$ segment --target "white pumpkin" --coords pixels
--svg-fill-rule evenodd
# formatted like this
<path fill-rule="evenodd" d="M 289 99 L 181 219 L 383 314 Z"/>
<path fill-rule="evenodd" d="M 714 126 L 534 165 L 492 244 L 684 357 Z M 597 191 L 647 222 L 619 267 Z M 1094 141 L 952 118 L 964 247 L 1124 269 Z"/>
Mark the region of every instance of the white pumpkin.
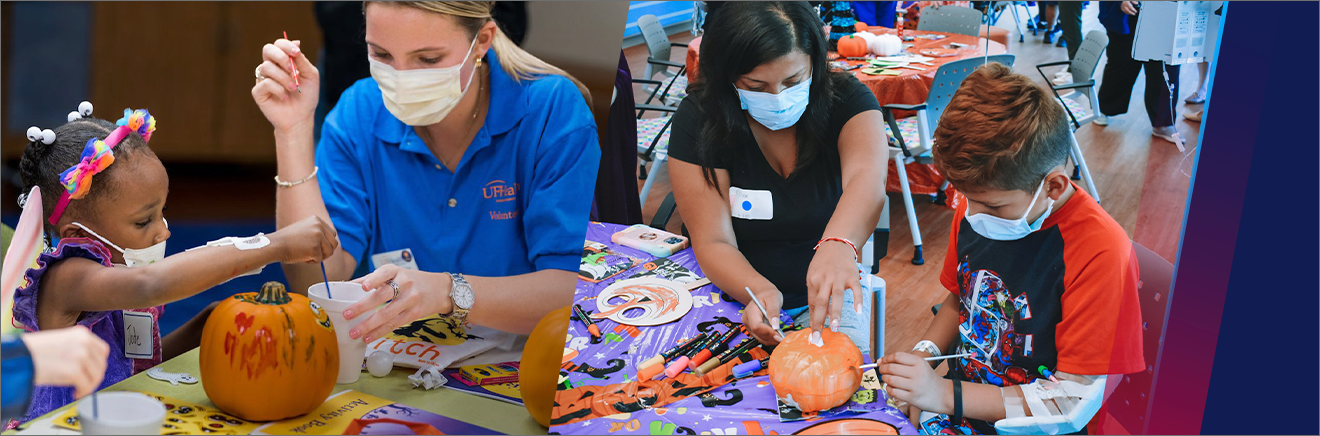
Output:
<path fill-rule="evenodd" d="M 900 38 L 895 35 L 887 34 L 878 35 L 872 40 L 868 41 L 868 47 L 871 52 L 879 56 L 893 56 L 899 54 L 902 49 L 902 42 Z"/>
<path fill-rule="evenodd" d="M 863 39 L 867 42 L 868 46 L 868 51 L 872 41 L 873 41 L 879 36 L 875 34 L 867 31 L 861 31 L 853 34 L 856 36 Z"/>

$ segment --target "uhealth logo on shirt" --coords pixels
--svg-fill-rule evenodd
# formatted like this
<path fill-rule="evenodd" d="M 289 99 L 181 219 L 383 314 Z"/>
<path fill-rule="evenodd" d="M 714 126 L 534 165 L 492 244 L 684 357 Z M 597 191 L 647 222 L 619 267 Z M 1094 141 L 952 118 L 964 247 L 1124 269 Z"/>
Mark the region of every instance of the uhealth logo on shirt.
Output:
<path fill-rule="evenodd" d="M 503 203 L 516 200 L 520 185 L 516 183 L 511 184 L 507 183 L 502 180 L 495 180 L 486 184 L 483 188 L 483 197 L 489 200 L 493 200 L 497 203 Z M 505 220 L 514 219 L 518 216 L 518 211 L 510 211 L 504 212 L 490 211 L 490 216 L 492 220 Z"/>

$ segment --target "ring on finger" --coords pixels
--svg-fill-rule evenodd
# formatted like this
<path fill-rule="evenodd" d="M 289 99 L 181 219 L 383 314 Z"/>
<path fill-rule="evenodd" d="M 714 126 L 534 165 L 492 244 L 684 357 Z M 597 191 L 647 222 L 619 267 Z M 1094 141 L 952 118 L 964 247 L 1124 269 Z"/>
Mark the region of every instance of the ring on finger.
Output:
<path fill-rule="evenodd" d="M 401 290 L 401 288 L 399 284 L 393 280 L 390 280 L 386 282 L 392 289 L 394 293 L 392 300 L 397 298 Z"/>
<path fill-rule="evenodd" d="M 267 77 L 262 74 L 261 69 L 264 64 L 259 64 L 255 69 L 255 77 L 258 81 L 266 79 Z"/>

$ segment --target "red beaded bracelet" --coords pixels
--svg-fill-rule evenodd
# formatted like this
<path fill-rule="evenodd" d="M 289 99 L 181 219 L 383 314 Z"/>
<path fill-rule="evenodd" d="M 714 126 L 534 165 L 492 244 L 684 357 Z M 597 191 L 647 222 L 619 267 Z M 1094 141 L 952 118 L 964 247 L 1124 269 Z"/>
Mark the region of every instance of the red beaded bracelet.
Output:
<path fill-rule="evenodd" d="M 860 258 L 860 252 L 855 244 L 849 240 L 845 238 L 833 237 L 827 237 L 820 240 L 813 250 L 818 250 L 821 245 L 825 242 L 830 241 L 836 241 L 844 243 L 851 247 L 855 256 L 855 260 Z"/>

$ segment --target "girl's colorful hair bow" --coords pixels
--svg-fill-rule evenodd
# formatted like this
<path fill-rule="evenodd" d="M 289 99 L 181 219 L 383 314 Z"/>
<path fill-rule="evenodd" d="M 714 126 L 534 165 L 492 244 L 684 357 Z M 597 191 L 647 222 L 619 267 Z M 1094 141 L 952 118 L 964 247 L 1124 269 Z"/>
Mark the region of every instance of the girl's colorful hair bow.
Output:
<path fill-rule="evenodd" d="M 139 109 L 135 110 L 125 109 L 123 118 L 120 119 L 115 123 L 120 126 L 125 126 L 137 133 L 145 140 L 149 142 L 152 134 L 156 129 L 156 119 L 145 109 Z"/>
<path fill-rule="evenodd" d="M 86 144 L 78 163 L 61 173 L 60 181 L 67 191 L 70 199 L 80 199 L 85 197 L 90 188 L 93 176 L 105 170 L 115 159 L 112 149 L 102 139 L 92 138 Z"/>

